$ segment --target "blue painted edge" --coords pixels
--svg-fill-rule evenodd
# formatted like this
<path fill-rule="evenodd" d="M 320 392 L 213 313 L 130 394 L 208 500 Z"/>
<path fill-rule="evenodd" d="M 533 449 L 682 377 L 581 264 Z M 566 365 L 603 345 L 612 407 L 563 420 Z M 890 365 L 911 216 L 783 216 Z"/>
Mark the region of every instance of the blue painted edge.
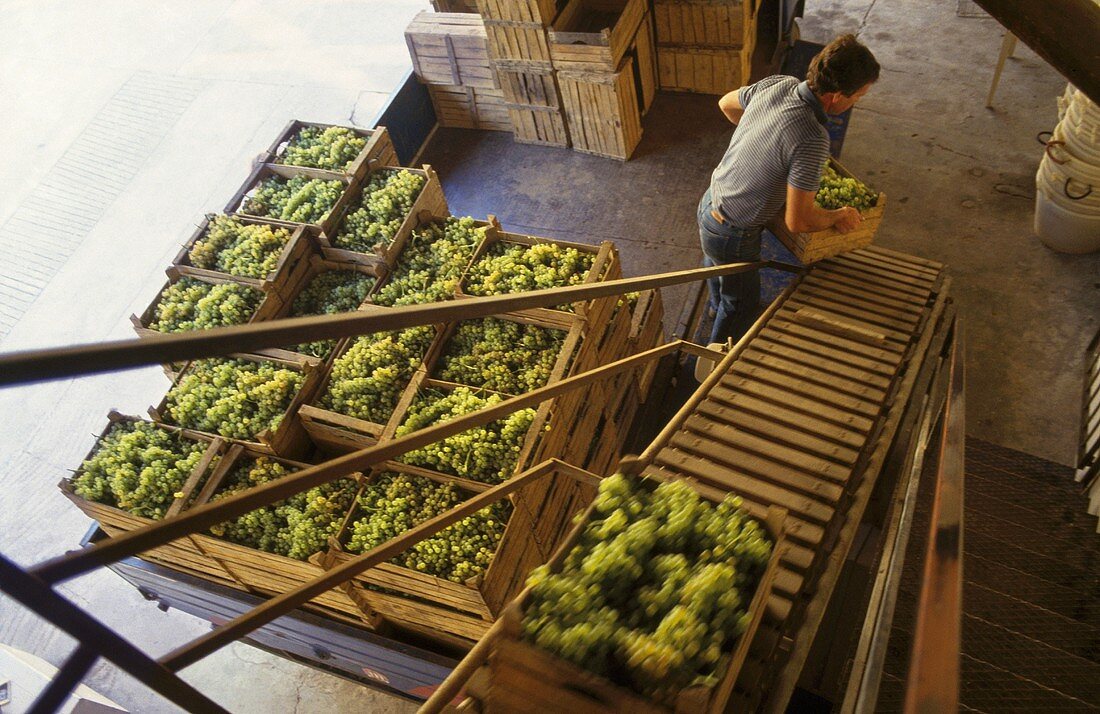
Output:
<path fill-rule="evenodd" d="M 373 127 L 382 126 L 386 127 L 401 165 L 407 165 L 418 153 L 437 123 L 437 118 L 427 88 L 419 83 L 411 69 L 406 72 L 402 81 L 391 94 L 371 125 Z"/>

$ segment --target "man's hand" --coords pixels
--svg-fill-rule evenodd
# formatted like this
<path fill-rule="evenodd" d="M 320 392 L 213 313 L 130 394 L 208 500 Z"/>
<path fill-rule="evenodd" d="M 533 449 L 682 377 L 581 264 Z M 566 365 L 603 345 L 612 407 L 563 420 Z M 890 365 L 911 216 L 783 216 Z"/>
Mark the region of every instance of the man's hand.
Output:
<path fill-rule="evenodd" d="M 862 217 L 858 210 L 850 206 L 846 206 L 832 212 L 834 217 L 833 226 L 837 230 L 842 233 L 848 233 L 857 228 L 863 221 Z"/>

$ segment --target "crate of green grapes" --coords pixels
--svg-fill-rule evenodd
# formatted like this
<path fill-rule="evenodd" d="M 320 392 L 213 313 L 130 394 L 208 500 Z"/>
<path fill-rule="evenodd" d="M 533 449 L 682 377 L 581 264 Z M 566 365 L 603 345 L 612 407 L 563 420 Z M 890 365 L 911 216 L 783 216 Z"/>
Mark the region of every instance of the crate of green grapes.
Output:
<path fill-rule="evenodd" d="M 395 150 L 385 126 L 372 129 L 291 120 L 269 148 L 263 160 L 270 163 L 319 169 L 343 173 L 359 178 L 373 167 L 400 165 Z"/>
<path fill-rule="evenodd" d="M 872 243 L 883 217 L 886 203 L 886 194 L 874 190 L 858 179 L 834 158 L 830 158 L 815 202 L 820 208 L 835 209 L 844 206 L 854 206 L 859 210 L 863 220 L 859 227 L 849 233 L 842 233 L 834 228 L 806 233 L 792 232 L 786 227 L 783 209 L 767 227 L 801 262 L 808 264 L 846 252 L 864 247 Z"/>
<path fill-rule="evenodd" d="M 230 276 L 221 277 L 185 274 L 173 266 L 167 269 L 168 281 L 140 316 L 132 315 L 131 322 L 136 333 L 142 337 L 244 324 L 269 319 L 280 309 L 282 302 L 280 296 Z"/>
<path fill-rule="evenodd" d="M 359 490 L 359 473 L 306 490 L 287 499 L 261 508 L 191 536 L 198 547 L 215 558 L 249 591 L 262 596 L 274 596 L 293 590 L 321 576 L 325 570 L 318 564 L 319 556 L 327 550 L 329 538 L 338 533 Z M 201 506 L 284 477 L 309 467 L 308 463 L 276 458 L 239 444 L 233 444 L 212 468 L 192 507 Z M 303 607 L 359 625 L 372 622 L 340 587 L 314 598 Z"/>
<path fill-rule="evenodd" d="M 784 510 L 772 508 L 763 524 L 749 517 L 732 494 L 717 502 L 689 481 L 674 478 L 662 482 L 617 474 L 602 481 L 597 496 L 570 535 L 545 565 L 531 572 L 526 590 L 503 612 L 504 630 L 491 646 L 484 711 L 669 712 L 724 712 L 765 609 L 784 549 Z"/>
<path fill-rule="evenodd" d="M 225 213 L 237 216 L 259 218 L 275 224 L 293 227 L 303 225 L 322 230 L 331 229 L 342 205 L 348 200 L 356 179 L 345 174 L 317 169 L 270 164 L 258 164 L 226 206 Z"/>
<path fill-rule="evenodd" d="M 156 422 L 177 426 L 246 445 L 261 453 L 288 458 L 302 458 L 311 444 L 298 416 L 298 408 L 315 394 L 321 376 L 320 363 L 314 358 L 296 355 L 291 359 L 242 355 L 188 361 L 177 374 L 169 391 L 157 406 L 149 410 Z"/>
<path fill-rule="evenodd" d="M 431 326 L 419 326 L 397 331 L 365 335 L 342 342 L 333 360 L 326 367 L 316 395 L 299 409 L 299 416 L 312 441 L 319 447 L 338 452 L 357 450 L 377 444 L 396 414 L 399 402 L 417 372 L 422 371 L 425 357 L 436 341 L 438 329 Z"/>
<path fill-rule="evenodd" d="M 112 411 L 108 416 L 108 424 L 73 475 L 59 483 L 60 492 L 112 537 L 147 526 L 158 520 L 178 514 L 195 496 L 209 467 L 219 461 L 225 450 L 225 440 L 192 431 L 146 421 Z M 244 587 L 219 562 L 195 543 L 189 535 L 143 552 L 140 558 L 239 589 Z"/>
<path fill-rule="evenodd" d="M 342 202 L 333 218 L 332 228 L 317 236 L 322 252 L 326 258 L 372 265 L 393 265 L 413 229 L 421 218 L 450 215 L 439 177 L 429 165 L 419 168 L 383 167 L 373 169 L 352 187 L 347 200 Z"/>
<path fill-rule="evenodd" d="M 270 223 L 263 219 L 208 213 L 174 259 L 172 265 L 182 276 L 230 279 L 262 290 L 266 293 L 283 294 L 288 284 L 295 283 L 316 248 L 312 239 L 303 225 L 295 228 Z"/>
<path fill-rule="evenodd" d="M 391 624 L 468 646 L 483 635 L 506 602 L 517 592 L 527 572 L 548 557 L 534 539 L 533 515 L 506 498 L 418 543 L 390 561 L 355 576 L 346 589 L 366 612 L 374 613 Z M 356 500 L 356 505 L 323 562 L 330 569 L 395 537 L 419 523 L 453 508 L 487 486 L 390 462 L 373 471 Z"/>

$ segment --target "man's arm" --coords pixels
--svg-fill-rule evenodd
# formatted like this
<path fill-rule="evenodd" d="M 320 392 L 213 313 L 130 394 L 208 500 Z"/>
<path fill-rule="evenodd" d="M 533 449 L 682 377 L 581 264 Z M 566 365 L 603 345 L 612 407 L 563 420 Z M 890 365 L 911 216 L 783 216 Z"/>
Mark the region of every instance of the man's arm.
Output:
<path fill-rule="evenodd" d="M 794 232 L 811 232 L 834 227 L 843 234 L 856 228 L 863 220 L 857 209 L 850 207 L 844 207 L 834 210 L 826 210 L 813 205 L 816 192 L 802 190 L 788 184 L 786 205 L 785 220 L 788 229 Z"/>
<path fill-rule="evenodd" d="M 740 101 L 739 94 L 742 88 L 730 92 L 721 97 L 718 103 L 720 109 L 730 122 L 734 124 L 738 124 L 744 113 L 744 108 Z"/>

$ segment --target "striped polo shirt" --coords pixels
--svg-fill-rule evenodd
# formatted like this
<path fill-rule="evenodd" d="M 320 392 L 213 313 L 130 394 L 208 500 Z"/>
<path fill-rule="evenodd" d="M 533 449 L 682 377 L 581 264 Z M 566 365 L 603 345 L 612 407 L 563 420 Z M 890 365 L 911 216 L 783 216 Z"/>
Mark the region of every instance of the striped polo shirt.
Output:
<path fill-rule="evenodd" d="M 785 75 L 774 75 L 740 89 L 738 97 L 744 112 L 722 160 L 711 176 L 712 203 L 732 225 L 745 228 L 760 227 L 778 213 L 786 200 L 786 187 L 788 183 L 798 189 L 816 192 L 829 155 L 829 138 L 826 129 L 826 116 L 818 99 L 806 83 Z"/>

